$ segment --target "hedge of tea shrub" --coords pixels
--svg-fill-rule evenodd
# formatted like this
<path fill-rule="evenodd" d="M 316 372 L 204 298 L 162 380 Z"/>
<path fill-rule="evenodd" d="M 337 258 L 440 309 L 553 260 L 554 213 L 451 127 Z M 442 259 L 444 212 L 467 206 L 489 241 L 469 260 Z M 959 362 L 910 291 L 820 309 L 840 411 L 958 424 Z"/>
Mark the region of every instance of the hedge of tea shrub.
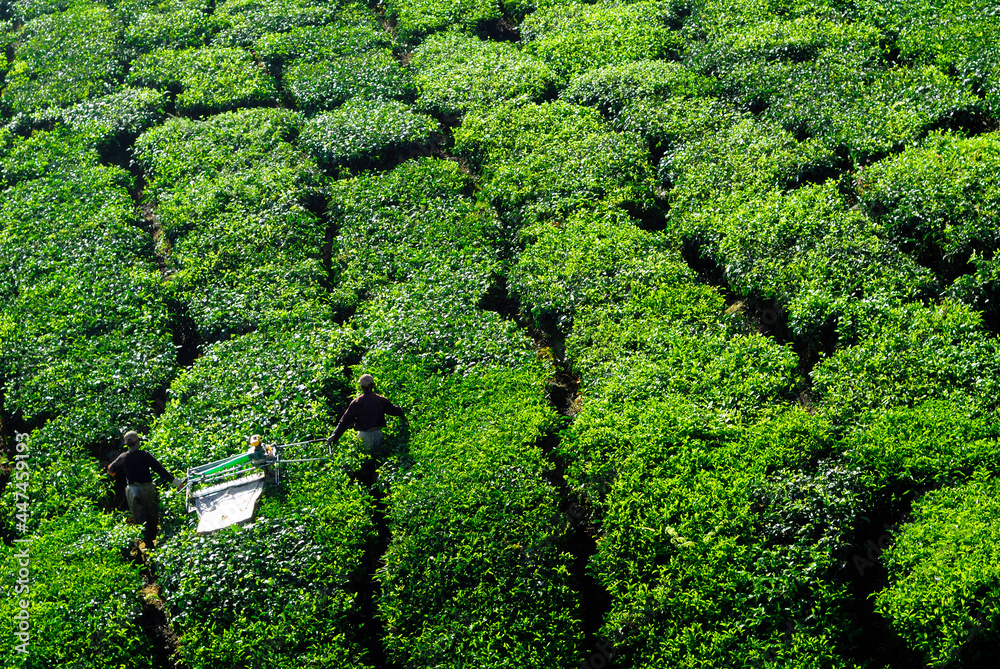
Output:
<path fill-rule="evenodd" d="M 414 81 L 419 94 L 416 106 L 437 115 L 455 116 L 463 114 L 476 107 L 488 107 L 501 101 L 522 100 L 538 101 L 553 92 L 556 84 L 555 76 L 551 68 L 539 59 L 525 53 L 511 43 L 486 41 L 458 32 L 449 31 L 432 35 L 422 42 L 414 51 L 409 63 L 414 72 Z"/>
<path fill-rule="evenodd" d="M 338 415 L 332 415 L 330 407 L 343 403 L 349 392 L 343 375 L 344 363 L 352 356 L 357 336 L 351 330 L 334 327 L 320 327 L 315 329 L 259 330 L 206 346 L 202 355 L 189 367 L 182 370 L 170 385 L 166 409 L 156 422 L 150 435 L 149 448 L 179 468 L 220 459 L 244 450 L 247 438 L 258 433 L 266 443 L 290 443 L 315 439 L 332 435 Z M 314 444 L 298 448 L 313 455 L 324 449 Z"/>
<path fill-rule="evenodd" d="M 784 306 L 789 329 L 797 341 L 822 348 L 824 333 L 835 329 L 843 345 L 853 342 L 855 320 L 868 320 L 870 314 L 889 304 L 934 296 L 939 289 L 933 274 L 885 240 L 868 218 L 850 210 L 835 184 L 829 181 L 821 186 L 804 186 L 784 196 L 775 192 L 760 198 L 748 198 L 712 220 L 722 235 L 711 255 L 720 266 L 731 290 Z"/>
<path fill-rule="evenodd" d="M 5 667 L 32 669 L 55 666 L 146 668 L 153 667 L 154 646 L 141 628 L 139 618 L 144 603 L 140 591 L 143 581 L 139 568 L 128 555 L 137 528 L 126 527 L 115 517 L 85 506 L 68 515 L 41 524 L 30 543 L 0 547 L 0 568 L 11 593 L 0 601 L 1 623 L 0 657 Z M 17 615 L 21 610 L 19 603 L 23 598 L 29 602 L 29 640 L 24 654 L 16 650 Z M 24 547 L 28 547 L 27 569 L 30 575 L 29 591 L 18 594 L 14 591 L 24 559 L 17 556 Z"/>
<path fill-rule="evenodd" d="M 153 396 L 173 374 L 175 354 L 160 276 L 154 264 L 149 237 L 137 226 L 137 213 L 127 189 L 131 179 L 122 169 L 100 165 L 95 151 L 81 138 L 59 129 L 16 141 L 0 156 L 0 177 L 4 186 L 0 214 L 0 264 L 4 269 L 0 292 L 4 296 L 0 336 L 0 356 L 5 382 L 5 411 L 19 413 L 33 428 L 52 418 L 42 429 L 58 448 L 74 449 L 119 437 L 122 427 L 149 424 Z"/>
<path fill-rule="evenodd" d="M 305 665 L 331 668 L 364 661 L 357 624 L 356 595 L 358 585 L 365 577 L 362 570 L 364 547 L 372 530 L 369 503 L 347 475 L 323 463 L 285 464 L 285 483 L 279 490 L 268 485 L 254 521 L 244 527 L 233 526 L 203 537 L 184 530 L 160 541 L 154 557 L 183 660 L 194 669 L 235 662 L 248 666 L 296 667 Z"/>
<path fill-rule="evenodd" d="M 130 61 L 160 49 L 180 50 L 205 46 L 220 27 L 218 18 L 211 12 L 208 0 L 142 0 L 132 3 L 121 3 L 117 8 L 122 16 L 123 30 L 123 54 Z"/>
<path fill-rule="evenodd" d="M 283 33 L 305 26 L 320 26 L 332 23 L 337 20 L 340 8 L 337 3 L 329 3 L 310 0 L 280 0 L 276 2 L 260 0 L 226 0 L 216 6 L 212 17 L 221 24 L 221 30 L 213 39 L 214 44 L 249 48 L 266 35 L 272 33 Z"/>
<path fill-rule="evenodd" d="M 788 132 L 772 123 L 761 123 L 732 113 L 723 116 L 723 121 L 712 133 L 694 137 L 665 154 L 658 165 L 658 176 L 671 189 L 669 198 L 671 231 L 701 242 L 710 242 L 718 236 L 702 220 L 705 213 L 726 212 L 733 202 L 739 202 L 774 191 L 782 192 L 836 169 L 838 162 L 833 152 L 815 140 L 798 141 Z"/>
<path fill-rule="evenodd" d="M 592 4 L 576 3 L 557 3 L 540 8 L 525 19 L 520 28 L 525 49 L 548 63 L 564 82 L 587 71 L 610 65 L 622 65 L 626 62 L 671 57 L 683 49 L 683 38 L 673 27 L 679 17 L 668 3 L 643 1 L 628 3 L 603 1 Z"/>
<path fill-rule="evenodd" d="M 469 113 L 455 133 L 455 152 L 481 174 L 480 198 L 494 207 L 504 221 L 515 229 L 531 222 L 558 219 L 575 210 L 594 207 L 599 203 L 641 210 L 654 208 L 653 181 L 646 147 L 638 136 L 610 130 L 597 110 L 560 101 L 548 103 L 503 104 Z"/>
<path fill-rule="evenodd" d="M 875 9 L 870 17 L 859 11 L 847 22 L 843 12 L 822 5 L 798 7 L 796 12 L 779 12 L 762 4 L 733 7 L 728 3 L 709 3 L 692 21 L 703 36 L 685 56 L 695 69 L 718 76 L 726 95 L 742 107 L 776 121 L 799 137 L 815 137 L 842 155 L 858 162 L 887 154 L 915 140 L 937 125 L 960 124 L 986 114 L 988 109 L 967 83 L 951 76 L 948 69 L 911 62 L 893 62 L 893 32 L 879 25 L 884 18 Z"/>
<path fill-rule="evenodd" d="M 468 33 L 474 33 L 487 30 L 490 24 L 499 20 L 503 17 L 502 3 L 498 0 L 392 0 L 386 4 L 386 14 L 394 22 L 400 38 L 405 41 L 414 42 L 431 33 L 454 27 Z"/>
<path fill-rule="evenodd" d="M 330 173 L 340 167 L 362 168 L 390 163 L 400 154 L 409 151 L 430 152 L 440 128 L 439 123 L 431 117 L 413 111 L 411 107 L 399 101 L 353 100 L 336 109 L 320 114 L 305 122 L 299 142 L 317 161 L 319 165 Z"/>
<path fill-rule="evenodd" d="M 903 526 L 884 555 L 889 575 L 889 586 L 877 594 L 876 610 L 888 618 L 908 646 L 918 651 L 926 665 L 932 667 L 971 666 L 989 662 L 996 642 L 996 622 L 998 615 L 998 567 L 991 547 L 996 540 L 996 525 L 991 521 L 998 504 L 997 479 L 983 468 L 969 482 L 928 493 L 914 505 L 912 521 Z"/>
<path fill-rule="evenodd" d="M 345 295 L 344 301 L 352 303 L 372 297 L 378 290 L 432 272 L 434 264 L 444 262 L 456 267 L 462 265 L 478 273 L 480 284 L 497 269 L 495 247 L 499 242 L 500 224 L 489 210 L 477 205 L 473 196 L 473 180 L 461 171 L 456 162 L 432 158 L 422 158 L 405 162 L 386 173 L 367 174 L 331 183 L 329 189 L 329 217 L 338 230 L 333 252 L 342 269 L 336 289 Z"/>
<path fill-rule="evenodd" d="M 664 154 L 678 149 L 686 143 L 692 143 L 723 128 L 734 124 L 740 115 L 730 106 L 712 98 L 696 98 L 670 97 L 665 99 L 638 97 L 623 102 L 622 106 L 611 119 L 611 127 L 616 130 L 639 135 L 649 146 L 652 159 L 659 163 Z"/>
<path fill-rule="evenodd" d="M 364 313 L 356 316 L 355 322 L 365 342 L 373 348 L 400 356 L 417 355 L 432 369 L 469 374 L 486 365 L 507 364 L 512 365 L 528 363 L 533 357 L 532 342 L 516 324 L 495 313 L 483 310 L 480 305 L 490 286 L 490 276 L 477 267 L 460 264 L 444 259 L 409 280 L 381 290 L 366 304 Z"/>
<path fill-rule="evenodd" d="M 660 285 L 688 281 L 690 290 L 674 297 L 661 290 L 660 295 L 672 300 L 678 317 L 689 316 L 694 320 L 714 319 L 724 307 L 717 292 L 708 286 L 693 286 L 691 273 L 681 258 L 664 238 L 642 230 L 621 210 L 580 211 L 557 224 L 539 223 L 524 229 L 519 237 L 524 247 L 508 276 L 510 291 L 520 299 L 522 315 L 533 319 L 539 329 L 553 323 L 565 333 L 570 331 L 574 315 L 581 312 L 627 308 L 633 297 L 652 295 Z"/>
<path fill-rule="evenodd" d="M 331 190 L 331 216 L 338 224 L 337 254 L 345 264 L 344 280 L 362 298 L 351 321 L 366 352 L 359 369 L 375 374 L 379 390 L 407 410 L 408 422 L 390 425 L 386 438 L 391 457 L 379 470 L 379 486 L 388 487 L 386 515 L 392 539 L 384 558 L 379 609 L 386 626 L 385 648 L 396 662 L 459 667 L 471 660 L 482 666 L 563 666 L 575 659 L 580 641 L 575 599 L 567 568 L 569 556 L 562 551 L 565 530 L 555 490 L 542 476 L 550 467 L 537 443 L 558 425 L 543 388 L 552 369 L 537 361 L 533 342 L 510 321 L 482 307 L 498 268 L 499 222 L 472 199 L 472 181 L 452 162 L 426 158 L 404 163 L 387 174 L 364 175 L 336 183 Z"/>
<path fill-rule="evenodd" d="M 929 306 L 916 303 L 880 307 L 870 318 L 857 322 L 857 344 L 839 348 L 833 355 L 819 363 L 812 373 L 814 391 L 828 413 L 848 418 L 871 411 L 879 412 L 898 406 L 907 406 L 938 398 L 959 401 L 964 398 L 975 406 L 987 408 L 996 404 L 997 342 L 985 335 L 980 314 L 964 304 L 946 300 Z"/>
<path fill-rule="evenodd" d="M 996 223 L 1000 201 L 996 170 L 1000 156 L 1000 144 L 995 133 L 971 138 L 935 133 L 918 146 L 911 148 L 892 158 L 878 162 L 855 176 L 855 190 L 859 201 L 881 228 L 881 234 L 912 255 L 920 262 L 935 269 L 947 278 L 963 271 L 963 265 L 973 255 L 990 259 L 1000 244 Z"/>
<path fill-rule="evenodd" d="M 135 156 L 147 173 L 146 197 L 155 207 L 162 233 L 161 250 L 167 257 L 170 292 L 184 304 L 201 336 L 212 340 L 226 333 L 246 331 L 264 323 L 300 321 L 317 322 L 330 316 L 325 287 L 329 276 L 322 257 L 326 228 L 314 210 L 319 208 L 320 177 L 317 166 L 291 143 L 302 123 L 301 116 L 286 110 L 249 109 L 215 116 L 205 122 L 176 118 L 146 132 L 136 141 Z"/>
<path fill-rule="evenodd" d="M 454 162 L 426 158 L 406 162 L 386 174 L 361 176 L 335 183 L 330 192 L 330 216 L 340 230 L 334 251 L 343 268 L 338 291 L 344 291 L 343 301 L 363 300 L 353 320 L 369 350 L 391 351 L 400 356 L 417 355 L 432 369 L 469 372 L 482 364 L 522 364 L 533 356 L 530 342 L 514 323 L 481 306 L 501 270 L 498 259 L 505 241 L 498 220 L 471 197 L 472 182 Z"/>
<path fill-rule="evenodd" d="M 591 564 L 613 598 L 601 635 L 618 650 L 617 662 L 629 667 L 692 666 L 702 662 L 750 667 L 773 663 L 794 666 L 854 667 L 845 641 L 857 628 L 848 611 L 849 596 L 846 587 L 826 578 L 835 563 L 830 544 L 843 546 L 843 533 L 861 511 L 848 487 L 840 491 L 829 470 L 812 482 L 802 476 L 790 494 L 801 505 L 805 492 L 814 486 L 814 508 L 809 510 L 815 534 L 790 542 L 776 538 L 764 518 L 769 511 L 783 509 L 780 499 L 766 500 L 763 509 L 756 491 L 767 484 L 772 469 L 808 459 L 817 445 L 814 435 L 818 426 L 804 412 L 791 410 L 744 429 L 712 410 L 698 409 L 683 397 L 665 394 L 640 406 L 624 405 L 620 418 L 607 417 L 579 433 L 587 440 L 606 441 L 614 435 L 621 441 L 615 480 L 604 499 L 603 534 Z M 795 523 L 786 517 L 779 527 Z"/>
<path fill-rule="evenodd" d="M 847 459 L 867 468 L 880 485 L 897 494 L 920 490 L 924 486 L 946 485 L 963 480 L 976 469 L 997 470 L 996 447 L 1000 434 L 996 418 L 965 398 L 946 400 L 933 398 L 907 406 L 897 406 L 875 413 L 863 424 L 844 437 L 843 444 Z"/>
<path fill-rule="evenodd" d="M 185 661 L 192 667 L 209 667 L 236 660 L 252 666 L 299 666 L 306 663 L 329 667 L 362 660 L 363 650 L 357 627 L 356 593 L 364 579 L 362 557 L 373 526 L 368 500 L 346 474 L 361 458 L 345 438 L 329 462 L 291 463 L 283 466 L 281 487 L 267 485 L 256 520 L 245 527 L 236 526 L 207 536 L 193 536 L 194 516 L 172 523 L 170 532 L 160 539 L 155 559 Z M 354 351 L 356 336 L 348 329 L 324 327 L 257 331 L 209 345 L 191 367 L 182 371 L 170 386 L 166 410 L 153 427 L 148 448 L 180 470 L 244 451 L 250 434 L 260 434 L 267 444 L 284 444 L 325 438 L 332 433 L 338 416 L 331 408 L 347 403 L 348 390 L 343 367 Z M 316 458 L 328 455 L 325 445 L 318 443 L 290 447 L 285 458 Z M 180 497 L 170 503 L 171 513 L 179 517 L 183 512 Z"/>
<path fill-rule="evenodd" d="M 999 90 L 996 84 L 996 74 L 1000 65 L 1000 53 L 997 49 L 997 9 L 994 4 L 981 0 L 958 3 L 926 3 L 909 1 L 898 3 L 886 3 L 878 0 L 862 3 L 859 7 L 870 20 L 888 34 L 895 36 L 894 44 L 901 59 L 922 64 L 931 64 L 944 72 L 953 72 L 955 77 L 976 94 L 984 96 L 991 115 L 995 116 Z M 974 124 L 982 119 L 971 118 Z"/>
<path fill-rule="evenodd" d="M 545 399 L 544 386 L 548 370 L 538 362 L 513 365 L 482 365 L 466 375 L 434 373 L 418 356 L 387 355 L 377 350 L 366 357 L 363 367 L 375 374 L 381 390 L 408 409 L 407 432 L 394 436 L 397 466 L 383 465 L 381 472 L 389 486 L 387 518 L 392 536 L 379 577 L 383 589 L 378 608 L 386 623 L 385 645 L 393 660 L 409 665 L 459 667 L 471 661 L 483 667 L 540 666 L 570 666 L 577 657 L 580 635 L 576 603 L 563 544 L 566 528 L 554 489 L 541 475 L 551 467 L 536 443 L 557 425 L 557 418 Z"/>
<path fill-rule="evenodd" d="M 842 60 L 831 57 L 830 61 L 818 61 L 814 67 L 798 67 L 777 76 L 784 82 L 779 97 L 769 106 L 765 115 L 798 133 L 816 137 L 831 147 L 858 160 L 863 157 L 884 154 L 920 138 L 924 133 L 956 116 L 977 113 L 982 101 L 973 93 L 934 67 L 866 71 L 863 65 L 849 58 Z"/>
<path fill-rule="evenodd" d="M 11 113 L 22 113 L 37 118 L 50 110 L 63 108 L 113 92 L 124 76 L 121 47 L 117 37 L 119 29 L 111 12 L 103 5 L 87 2 L 72 3 L 65 11 L 37 16 L 27 21 L 18 32 L 14 59 L 5 78 L 3 107 Z"/>
<path fill-rule="evenodd" d="M 73 130 L 91 137 L 98 147 L 119 147 L 126 146 L 144 131 L 162 120 L 169 101 L 164 92 L 146 88 L 137 88 L 125 87 L 112 94 L 77 104 L 62 112 L 60 116 L 63 123 Z"/>
<path fill-rule="evenodd" d="M 179 113 L 193 115 L 230 110 L 251 106 L 273 105 L 277 101 L 278 93 L 274 80 L 248 51 L 238 48 L 214 46 L 200 48 L 160 49 L 140 57 L 133 62 L 127 78 L 129 84 L 176 92 L 175 105 Z"/>
<path fill-rule="evenodd" d="M 369 12 L 357 10 L 349 15 L 350 21 L 346 21 L 343 15 L 337 23 L 326 25 L 314 25 L 294 27 L 286 32 L 268 32 L 258 39 L 254 46 L 255 52 L 271 66 L 280 66 L 295 60 L 319 61 L 352 55 L 393 46 L 392 36 L 377 22 L 377 16 Z"/>
<path fill-rule="evenodd" d="M 559 96 L 576 104 L 598 108 L 606 115 L 615 117 L 619 116 L 628 103 L 638 100 L 660 100 L 673 97 L 703 98 L 709 96 L 714 86 L 714 80 L 696 73 L 679 63 L 659 60 L 641 60 L 622 64 L 616 63 L 588 71 L 573 78 Z"/>
<path fill-rule="evenodd" d="M 374 48 L 362 53 L 335 57 L 328 60 L 299 59 L 289 65 L 284 72 L 284 84 L 297 106 L 308 114 L 335 108 L 349 100 L 356 99 L 387 102 L 396 99 L 408 99 L 412 97 L 413 84 L 408 72 L 402 68 L 390 50 L 385 48 Z"/>

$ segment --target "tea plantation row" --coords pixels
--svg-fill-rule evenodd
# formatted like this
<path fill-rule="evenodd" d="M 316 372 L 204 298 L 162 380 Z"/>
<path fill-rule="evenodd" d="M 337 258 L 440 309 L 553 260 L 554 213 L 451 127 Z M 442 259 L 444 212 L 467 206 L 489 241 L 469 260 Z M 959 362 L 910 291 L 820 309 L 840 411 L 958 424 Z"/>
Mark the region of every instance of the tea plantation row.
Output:
<path fill-rule="evenodd" d="M 764 667 L 975 667 L 995 663 L 1000 589 L 990 547 L 998 495 L 997 347 L 998 67 L 996 8 L 980 0 L 542 2 L 391 0 L 379 6 L 314 0 L 18 0 L 0 4 L 0 271 L 0 427 L 8 457 L 0 470 L 1 655 L 6 666 Z M 251 433 L 275 444 L 328 436 L 363 371 L 408 415 L 387 428 L 387 456 L 371 485 L 360 443 L 345 436 L 327 461 L 290 466 L 249 525 L 199 537 L 178 493 L 162 492 L 162 534 L 150 555 L 163 603 L 132 553 L 139 529 L 125 524 L 103 470 L 131 428 L 172 472 L 239 451 Z M 18 651 L 18 552 L 30 534 L 29 652 Z M 28 479 L 13 472 L 15 434 L 27 434 Z M 176 642 L 150 630 L 149 614 L 162 605 Z M 581 560 L 609 603 L 591 601 Z M 573 537 L 583 531 L 597 541 L 593 555 L 582 554 Z M 297 447 L 303 458 L 325 454 L 317 444 Z"/>

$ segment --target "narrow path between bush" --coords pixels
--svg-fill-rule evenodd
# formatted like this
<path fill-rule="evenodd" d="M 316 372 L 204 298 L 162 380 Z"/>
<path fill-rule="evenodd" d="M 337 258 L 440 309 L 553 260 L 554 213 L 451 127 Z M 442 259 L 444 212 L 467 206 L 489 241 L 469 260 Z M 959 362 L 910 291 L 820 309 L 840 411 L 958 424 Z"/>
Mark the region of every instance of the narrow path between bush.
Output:
<path fill-rule="evenodd" d="M 129 557 L 142 571 L 144 587 L 137 593 L 142 607 L 135 622 L 153 647 L 152 665 L 154 669 L 183 669 L 186 665 L 179 661 L 178 639 L 161 596 L 161 589 L 152 563 L 148 561 L 147 548 L 137 539 Z M 150 236 L 153 259 L 164 281 L 168 280 L 170 273 L 168 269 L 169 245 L 165 240 L 154 207 L 144 202 L 145 176 L 123 151 L 102 156 L 102 163 L 119 167 L 129 172 L 134 178 L 134 185 L 129 190 L 139 217 L 135 225 Z M 176 348 L 177 371 L 192 364 L 197 357 L 201 342 L 193 327 L 185 327 L 186 313 L 177 305 L 169 305 L 173 318 L 173 341 Z M 115 513 L 124 507 L 124 481 L 117 481 L 112 495 L 101 507 L 103 511 Z M 166 408 L 168 383 L 156 393 L 152 409 L 155 417 L 162 415 Z M 110 462 L 98 453 L 94 453 L 102 472 Z M 163 540 L 162 527 L 157 540 Z"/>

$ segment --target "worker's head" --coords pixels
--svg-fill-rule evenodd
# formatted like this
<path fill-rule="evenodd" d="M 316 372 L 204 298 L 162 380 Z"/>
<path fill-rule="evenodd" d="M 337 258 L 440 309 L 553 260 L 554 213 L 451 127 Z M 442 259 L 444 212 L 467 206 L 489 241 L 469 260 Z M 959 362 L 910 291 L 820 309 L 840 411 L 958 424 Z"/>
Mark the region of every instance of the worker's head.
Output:
<path fill-rule="evenodd" d="M 249 447 L 254 448 L 261 447 L 262 445 L 261 439 L 260 435 L 252 435 L 249 439 Z"/>
<path fill-rule="evenodd" d="M 140 443 L 140 437 L 138 433 L 134 431 L 128 431 L 124 436 L 124 441 L 127 447 L 131 449 L 138 448 Z"/>
<path fill-rule="evenodd" d="M 371 391 L 374 387 L 375 382 L 373 376 L 369 374 L 365 374 L 360 377 L 359 382 L 359 386 L 363 392 L 367 392 Z"/>

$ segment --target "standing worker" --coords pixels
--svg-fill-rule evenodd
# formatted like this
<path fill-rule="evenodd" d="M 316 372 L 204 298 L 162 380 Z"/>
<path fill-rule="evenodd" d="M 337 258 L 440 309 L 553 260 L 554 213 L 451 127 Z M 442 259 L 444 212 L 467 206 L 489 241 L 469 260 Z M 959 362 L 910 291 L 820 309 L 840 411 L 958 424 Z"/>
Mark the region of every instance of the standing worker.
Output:
<path fill-rule="evenodd" d="M 158 500 L 158 492 L 152 481 L 151 468 L 166 481 L 170 481 L 175 488 L 180 489 L 184 484 L 184 480 L 171 475 L 149 452 L 139 450 L 140 437 L 136 431 L 128 431 L 123 438 L 129 450 L 119 456 L 106 468 L 113 478 L 120 472 L 124 471 L 127 484 L 126 497 L 132 519 L 138 523 L 145 523 L 143 538 L 147 548 L 152 548 L 157 533 L 159 517 Z"/>
<path fill-rule="evenodd" d="M 327 441 L 329 446 L 335 444 L 343 433 L 350 427 L 356 429 L 366 449 L 377 459 L 383 456 L 382 447 L 383 437 L 382 428 L 386 426 L 386 414 L 405 419 L 403 410 L 384 397 L 374 392 L 374 378 L 369 374 L 363 374 L 358 381 L 362 394 L 352 401 L 342 416 L 333 434 Z"/>

